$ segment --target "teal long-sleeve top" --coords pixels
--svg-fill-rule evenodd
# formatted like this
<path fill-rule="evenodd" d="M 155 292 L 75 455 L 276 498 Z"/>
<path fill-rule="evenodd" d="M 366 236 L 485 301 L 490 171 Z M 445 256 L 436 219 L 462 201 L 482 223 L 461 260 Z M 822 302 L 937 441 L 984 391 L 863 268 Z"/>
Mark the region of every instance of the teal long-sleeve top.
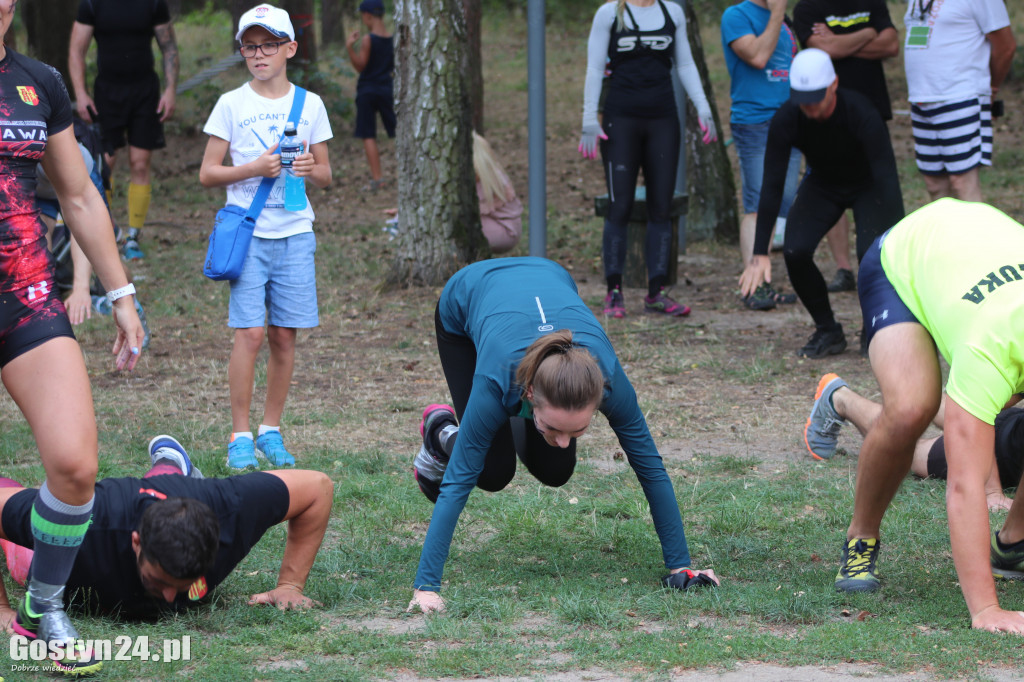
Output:
<path fill-rule="evenodd" d="M 502 258 L 478 262 L 462 269 L 447 282 L 438 305 L 441 322 L 448 332 L 470 338 L 478 354 L 470 395 L 425 539 L 414 587 L 421 590 L 438 591 L 456 523 L 483 469 L 487 453 L 499 428 L 522 408 L 521 392 L 513 377 L 526 348 L 541 336 L 562 329 L 572 330 L 574 343 L 587 349 L 598 362 L 606 384 L 599 411 L 605 415 L 641 485 L 648 500 L 667 569 L 690 566 L 690 556 L 675 493 L 637 401 L 636 395 L 599 321 L 581 299 L 571 275 L 557 263 L 543 258 Z"/>

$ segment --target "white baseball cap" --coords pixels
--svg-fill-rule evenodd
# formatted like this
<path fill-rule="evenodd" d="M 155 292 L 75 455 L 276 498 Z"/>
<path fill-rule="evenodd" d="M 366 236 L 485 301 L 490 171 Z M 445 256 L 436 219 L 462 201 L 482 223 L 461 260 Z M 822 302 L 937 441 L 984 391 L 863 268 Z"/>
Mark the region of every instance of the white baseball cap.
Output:
<path fill-rule="evenodd" d="M 263 28 L 278 38 L 286 38 L 295 41 L 295 32 L 288 11 L 266 4 L 261 4 L 249 10 L 242 15 L 239 21 L 239 27 L 235 40 L 240 42 L 245 31 L 251 27 L 258 26 Z"/>
<path fill-rule="evenodd" d="M 829 86 L 837 79 L 831 58 L 825 51 L 815 48 L 808 48 L 799 52 L 793 60 L 789 71 L 790 83 L 790 101 L 799 104 L 811 104 L 819 102 L 823 99 Z"/>

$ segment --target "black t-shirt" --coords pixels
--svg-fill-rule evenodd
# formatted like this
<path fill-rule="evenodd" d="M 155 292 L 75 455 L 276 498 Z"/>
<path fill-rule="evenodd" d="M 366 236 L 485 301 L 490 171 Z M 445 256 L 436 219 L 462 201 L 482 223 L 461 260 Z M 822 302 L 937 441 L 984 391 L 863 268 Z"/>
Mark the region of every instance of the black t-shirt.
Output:
<path fill-rule="evenodd" d="M 166 0 L 80 0 L 77 22 L 93 27 L 97 46 L 98 80 L 124 82 L 136 82 L 154 74 L 154 62 L 152 50 L 152 40 L 155 26 L 170 23 L 170 15 Z"/>
<path fill-rule="evenodd" d="M 59 75 L 52 67 L 24 56 L 7 47 L 5 57 L 0 63 L 0 176 L 3 180 L 0 184 L 0 292 L 20 291 L 31 285 L 52 280 L 52 263 L 45 243 L 45 227 L 39 219 L 35 201 L 37 164 L 44 156 L 48 137 L 63 131 L 72 125 L 72 114 L 69 96 Z"/>
<path fill-rule="evenodd" d="M 677 28 L 662 0 L 657 0 L 665 19 L 662 28 L 646 31 L 627 27 L 624 20 L 622 29 L 618 29 L 618 22 L 613 23 L 608 51 L 610 76 L 607 83 L 607 95 L 604 101 L 603 113 L 646 118 L 657 118 L 676 115 L 676 106 L 671 77 L 671 72 L 675 50 L 673 45 Z M 637 26 L 627 3 L 624 8 L 630 17 L 629 26 Z"/>
<path fill-rule="evenodd" d="M 811 120 L 804 115 L 798 105 L 788 101 L 781 106 L 770 122 L 765 152 L 763 180 L 757 215 L 757 236 L 754 254 L 767 254 L 772 225 L 779 213 L 791 148 L 798 148 L 804 155 L 810 170 L 805 182 L 811 182 L 820 187 L 848 190 L 868 187 L 880 200 L 891 200 L 901 196 L 895 159 L 887 128 L 878 111 L 867 98 L 859 93 L 839 87 L 837 91 L 837 99 L 834 113 L 824 121 Z"/>
<path fill-rule="evenodd" d="M 894 27 L 885 0 L 800 0 L 793 9 L 793 28 L 802 47 L 807 47 L 814 23 L 825 23 L 834 34 L 841 35 L 852 33 L 865 28 L 872 28 L 880 33 L 885 29 Z M 847 57 L 833 60 L 834 65 L 841 87 L 857 91 L 869 98 L 878 109 L 884 120 L 890 120 L 893 116 L 881 60 Z"/>
<path fill-rule="evenodd" d="M 287 513 L 290 498 L 286 484 L 277 477 L 263 471 L 220 479 L 193 479 L 180 475 L 161 475 L 144 479 L 114 478 L 97 481 L 92 519 L 76 558 L 66 589 L 65 601 L 108 612 L 115 611 L 128 618 L 152 617 L 164 610 L 182 609 L 202 602 L 231 572 L 269 528 L 281 522 Z M 138 572 L 137 559 L 130 540 L 146 508 L 158 499 L 181 497 L 200 500 L 212 508 L 220 523 L 220 546 L 212 568 L 188 593 L 180 595 L 173 605 L 146 594 Z M 32 548 L 33 542 L 30 524 L 30 510 L 38 490 L 28 489 L 11 497 L 4 507 L 2 521 L 4 532 L 13 543 Z"/>

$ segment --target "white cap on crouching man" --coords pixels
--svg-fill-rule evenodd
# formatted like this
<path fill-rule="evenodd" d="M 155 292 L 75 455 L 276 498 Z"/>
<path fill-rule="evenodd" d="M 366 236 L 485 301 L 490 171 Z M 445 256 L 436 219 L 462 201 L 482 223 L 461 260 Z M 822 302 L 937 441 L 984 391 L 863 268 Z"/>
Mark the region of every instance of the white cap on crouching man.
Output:
<path fill-rule="evenodd" d="M 261 4 L 249 10 L 242 15 L 239 21 L 239 29 L 236 35 L 236 41 L 240 42 L 245 31 L 250 27 L 257 26 L 264 28 L 273 35 L 279 38 L 285 38 L 295 41 L 295 32 L 288 11 L 266 4 Z"/>
<path fill-rule="evenodd" d="M 790 69 L 790 101 L 796 104 L 814 104 L 824 99 L 828 87 L 836 80 L 836 76 L 831 58 L 825 51 L 815 48 L 808 48 L 799 52 L 793 60 Z"/>

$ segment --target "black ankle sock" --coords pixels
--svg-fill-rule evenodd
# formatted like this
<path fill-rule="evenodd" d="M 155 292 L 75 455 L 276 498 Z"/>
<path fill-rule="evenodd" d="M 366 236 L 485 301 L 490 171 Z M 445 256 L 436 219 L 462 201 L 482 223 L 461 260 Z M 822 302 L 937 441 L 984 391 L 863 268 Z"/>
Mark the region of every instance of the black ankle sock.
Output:
<path fill-rule="evenodd" d="M 652 298 L 658 295 L 664 288 L 667 282 L 667 277 L 663 276 L 657 276 L 649 279 L 648 292 L 648 297 Z"/>
<path fill-rule="evenodd" d="M 449 425 L 453 425 L 456 423 L 453 419 L 447 418 L 438 420 L 433 426 L 428 435 L 430 445 L 434 452 L 439 453 L 443 453 L 444 452 L 439 439 L 440 433 L 443 428 Z"/>
<path fill-rule="evenodd" d="M 617 275 L 611 275 L 606 278 L 607 289 L 609 293 L 610 292 L 616 289 L 621 289 L 622 283 L 622 274 Z"/>

